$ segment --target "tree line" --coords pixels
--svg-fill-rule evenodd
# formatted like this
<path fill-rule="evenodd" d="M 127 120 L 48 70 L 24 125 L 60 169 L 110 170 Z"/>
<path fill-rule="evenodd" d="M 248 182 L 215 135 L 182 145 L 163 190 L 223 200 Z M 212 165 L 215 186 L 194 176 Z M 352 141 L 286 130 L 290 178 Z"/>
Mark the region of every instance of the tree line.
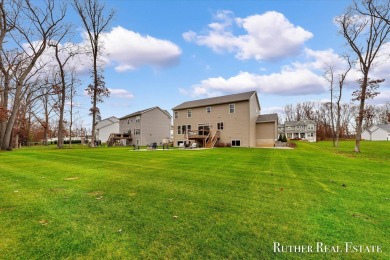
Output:
<path fill-rule="evenodd" d="M 339 139 L 349 139 L 356 138 L 357 118 L 359 107 L 357 103 L 352 101 L 348 103 L 340 103 L 339 106 L 330 102 L 301 102 L 294 104 L 289 104 L 284 106 L 283 111 L 280 117 L 280 122 L 289 121 L 311 120 L 317 123 L 317 130 L 316 132 L 317 140 L 334 140 L 336 146 Z M 363 123 L 363 129 L 366 129 L 374 125 L 381 124 L 387 124 L 390 120 L 390 101 L 382 105 L 366 105 Z"/>
<path fill-rule="evenodd" d="M 57 127 L 56 134 L 58 138 L 57 146 L 62 149 L 65 132 L 72 136 L 74 120 L 74 98 L 76 90 L 80 83 L 77 77 L 78 65 L 75 61 L 77 56 L 84 55 L 90 60 L 91 81 L 86 90 L 90 96 L 92 106 L 90 110 L 93 120 L 93 132 L 96 119 L 99 115 L 98 103 L 103 101 L 103 97 L 109 95 L 109 91 L 105 86 L 103 75 L 103 67 L 99 59 L 103 51 L 101 44 L 101 36 L 105 31 L 114 14 L 114 10 L 106 12 L 105 6 L 97 0 L 47 0 L 43 1 L 23 0 L 0 0 L 0 148 L 5 151 L 20 146 L 22 138 L 27 139 L 31 137 L 31 133 L 37 133 L 37 126 L 41 127 L 41 135 L 43 140 L 47 140 L 52 129 Z M 77 14 L 88 36 L 88 44 L 73 44 L 71 40 L 75 25 L 66 21 L 70 4 Z M 53 120 L 57 126 L 53 128 Z M 65 112 L 67 103 L 69 108 Z M 92 139 L 91 146 L 95 145 Z"/>
<path fill-rule="evenodd" d="M 317 122 L 317 137 L 320 141 L 331 137 L 334 146 L 338 146 L 339 138 L 356 138 L 354 152 L 360 152 L 361 136 L 364 129 L 376 124 L 387 124 L 390 120 L 390 102 L 380 106 L 368 105 L 366 101 L 375 97 L 379 94 L 379 86 L 386 80 L 382 79 L 370 78 L 373 70 L 381 60 L 381 56 L 388 56 L 390 53 L 383 53 L 384 46 L 389 43 L 390 23 L 390 0 L 353 0 L 344 13 L 336 18 L 335 21 L 339 28 L 339 33 L 345 40 L 347 47 L 347 51 L 336 64 L 328 64 L 328 68 L 323 74 L 329 84 L 330 96 L 330 101 L 317 104 L 310 102 L 299 103 L 295 105 L 285 105 L 284 110 L 284 116 L 287 121 L 293 120 L 309 119 Z M 347 76 L 353 68 L 357 68 L 360 78 L 354 83 L 355 89 L 352 94 L 350 103 L 341 103 Z"/>

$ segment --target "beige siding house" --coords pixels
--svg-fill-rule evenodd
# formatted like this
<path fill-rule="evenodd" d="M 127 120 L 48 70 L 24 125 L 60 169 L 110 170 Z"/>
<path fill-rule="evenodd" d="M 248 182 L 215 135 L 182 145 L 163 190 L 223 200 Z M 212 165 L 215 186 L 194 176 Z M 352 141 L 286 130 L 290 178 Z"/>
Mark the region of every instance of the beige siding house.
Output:
<path fill-rule="evenodd" d="M 277 137 L 277 115 L 274 122 L 264 122 L 260 119 L 260 105 L 256 91 L 249 92 L 185 102 L 173 108 L 174 117 L 173 121 L 174 129 L 174 145 L 179 146 L 183 144 L 196 143 L 196 146 L 203 147 L 214 147 L 217 143 L 230 145 L 234 147 L 240 146 L 245 147 L 273 146 Z"/>
<path fill-rule="evenodd" d="M 132 140 L 122 140 L 123 145 L 150 145 L 156 142 L 159 146 L 163 141 L 165 139 L 169 139 L 170 135 L 171 125 L 171 120 L 172 118 L 168 111 L 162 109 L 156 106 L 154 107 L 132 113 L 123 117 L 119 119 L 119 129 L 120 133 L 125 133 L 130 134 Z"/>

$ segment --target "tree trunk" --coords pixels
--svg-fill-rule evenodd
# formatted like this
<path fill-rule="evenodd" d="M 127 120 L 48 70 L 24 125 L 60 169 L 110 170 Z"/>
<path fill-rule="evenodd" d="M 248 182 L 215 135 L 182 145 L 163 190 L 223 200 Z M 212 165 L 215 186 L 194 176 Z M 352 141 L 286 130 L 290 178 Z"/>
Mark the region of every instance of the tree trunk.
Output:
<path fill-rule="evenodd" d="M 364 116 L 365 101 L 367 84 L 368 84 L 368 72 L 365 72 L 361 88 L 361 95 L 360 100 L 359 111 L 357 120 L 356 137 L 354 152 L 360 152 L 360 148 L 361 138 L 362 128 Z"/>
<path fill-rule="evenodd" d="M 0 105 L 4 110 L 4 118 L 0 118 L 0 148 L 2 148 L 3 140 L 4 138 L 7 125 L 8 108 L 9 92 L 9 78 L 8 74 L 4 74 L 3 72 L 4 79 L 3 80 L 4 84 L 4 88 L 2 94 L 2 100 L 1 98 L 2 103 Z"/>
<path fill-rule="evenodd" d="M 93 101 L 92 116 L 92 127 L 91 142 L 90 146 L 93 147 L 95 147 L 95 134 L 96 128 L 95 130 L 96 123 L 97 105 L 98 85 L 98 76 L 97 57 L 98 50 L 97 45 L 98 43 L 96 39 L 95 48 L 96 48 L 93 53 L 94 55 L 93 67 L 94 81 Z"/>
<path fill-rule="evenodd" d="M 11 142 L 12 132 L 16 119 L 19 110 L 20 102 L 20 98 L 22 90 L 22 84 L 19 83 L 21 82 L 17 82 L 17 85 L 14 100 L 13 107 L 9 118 L 6 127 L 5 132 L 3 137 L 2 150 L 10 150 L 11 148 Z"/>

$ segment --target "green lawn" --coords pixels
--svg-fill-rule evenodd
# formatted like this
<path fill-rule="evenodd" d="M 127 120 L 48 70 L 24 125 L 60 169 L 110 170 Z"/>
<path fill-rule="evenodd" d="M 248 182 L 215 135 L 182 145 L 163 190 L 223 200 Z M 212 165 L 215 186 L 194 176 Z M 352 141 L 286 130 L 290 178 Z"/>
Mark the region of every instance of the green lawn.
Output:
<path fill-rule="evenodd" d="M 342 142 L 339 149 L 331 148 L 331 142 L 299 143 L 295 150 L 223 148 L 206 150 L 133 151 L 129 148 L 78 148 L 59 150 L 52 148 L 25 148 L 11 152 L 0 152 L 0 259 L 177 259 L 222 259 L 390 259 L 390 142 L 363 142 L 361 154 L 352 153 L 354 142 Z M 282 253 L 274 252 L 274 241 L 284 245 L 310 245 L 316 251 L 317 242 L 327 244 L 320 249 L 330 251 L 338 246 L 343 252 Z M 366 246 L 381 246 L 382 253 L 366 253 L 345 251 L 345 242 Z"/>

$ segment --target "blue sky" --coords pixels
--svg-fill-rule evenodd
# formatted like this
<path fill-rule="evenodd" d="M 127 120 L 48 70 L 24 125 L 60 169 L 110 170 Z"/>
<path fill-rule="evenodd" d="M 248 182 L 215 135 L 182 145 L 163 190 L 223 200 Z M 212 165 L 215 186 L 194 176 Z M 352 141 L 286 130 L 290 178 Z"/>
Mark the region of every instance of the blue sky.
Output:
<path fill-rule="evenodd" d="M 106 50 L 110 55 L 106 56 L 105 75 L 106 85 L 113 93 L 99 107 L 103 118 L 112 116 L 121 117 L 135 111 L 155 106 L 168 110 L 184 101 L 252 90 L 257 90 L 263 113 L 280 112 L 284 105 L 307 101 L 319 101 L 329 99 L 328 85 L 323 79 L 324 69 L 331 63 L 340 63 L 337 56 L 347 52 L 343 38 L 337 33 L 338 29 L 333 20 L 352 2 L 348 0 L 218 0 L 182 1 L 168 0 L 164 1 L 150 0 L 141 1 L 113 0 L 105 0 L 106 7 L 116 9 L 116 15 L 110 26 L 105 39 Z M 90 107 L 88 98 L 83 95 L 83 88 L 89 84 L 89 76 L 82 76 L 83 84 L 80 88 L 77 100 L 84 125 L 90 125 L 91 118 L 87 114 Z M 376 102 L 380 103 L 390 99 L 389 87 L 383 86 L 384 91 Z M 348 91 L 345 95 L 346 103 L 351 99 Z M 78 21 L 76 15 L 73 20 Z"/>

